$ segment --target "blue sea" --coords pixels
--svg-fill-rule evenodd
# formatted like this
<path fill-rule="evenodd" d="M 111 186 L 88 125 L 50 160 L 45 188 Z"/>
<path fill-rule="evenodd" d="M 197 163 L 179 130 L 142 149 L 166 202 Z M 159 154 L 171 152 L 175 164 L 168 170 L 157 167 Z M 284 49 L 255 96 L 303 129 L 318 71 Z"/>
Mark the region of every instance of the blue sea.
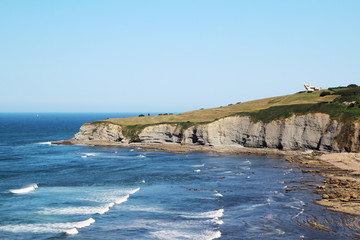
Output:
<path fill-rule="evenodd" d="M 73 114 L 47 114 L 18 113 L 9 114 L 1 113 L 0 118 L 0 239 L 196 239 L 350 239 L 359 237 L 356 227 L 359 223 L 355 216 L 330 211 L 312 202 L 319 197 L 309 185 L 321 184 L 323 179 L 316 175 L 305 174 L 282 158 L 242 155 L 226 155 L 199 153 L 178 154 L 146 150 L 141 148 L 53 145 L 49 142 L 71 138 L 85 122 L 115 117 L 138 116 L 133 113 Z"/>

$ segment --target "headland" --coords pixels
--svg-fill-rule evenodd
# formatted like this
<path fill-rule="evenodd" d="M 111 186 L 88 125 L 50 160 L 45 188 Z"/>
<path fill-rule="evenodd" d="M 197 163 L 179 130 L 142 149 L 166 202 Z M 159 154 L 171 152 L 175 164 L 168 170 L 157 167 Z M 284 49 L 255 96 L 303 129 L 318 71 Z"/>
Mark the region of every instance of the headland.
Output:
<path fill-rule="evenodd" d="M 204 109 L 178 114 L 160 114 L 156 116 L 146 116 L 142 114 L 137 117 L 114 119 L 107 119 L 84 124 L 74 138 L 54 143 L 55 144 L 81 144 L 103 146 L 136 147 L 153 150 L 183 153 L 197 151 L 230 154 L 252 154 L 283 157 L 294 164 L 301 168 L 304 173 L 315 174 L 321 174 L 325 180 L 323 185 L 311 186 L 321 197 L 315 202 L 333 210 L 360 215 L 360 153 L 360 117 L 360 87 L 352 84 L 348 86 L 308 92 L 301 92 L 294 94 L 242 103 L 230 104 L 228 106 L 210 109 Z"/>

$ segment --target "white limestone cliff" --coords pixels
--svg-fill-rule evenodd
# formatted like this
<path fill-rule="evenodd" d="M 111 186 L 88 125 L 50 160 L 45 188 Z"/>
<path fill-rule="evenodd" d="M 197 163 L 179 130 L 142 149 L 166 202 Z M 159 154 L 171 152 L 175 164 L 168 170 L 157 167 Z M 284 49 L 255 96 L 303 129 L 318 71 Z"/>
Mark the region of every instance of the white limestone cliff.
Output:
<path fill-rule="evenodd" d="M 125 138 L 122 133 L 122 127 L 119 125 L 108 123 L 86 123 L 80 127 L 80 131 L 76 134 L 75 133 L 74 139 L 81 141 L 100 140 L 106 141 L 123 142 L 128 142 Z"/>
<path fill-rule="evenodd" d="M 236 145 L 245 147 L 264 148 L 276 148 L 286 150 L 291 150 L 308 149 L 330 151 L 351 151 L 360 150 L 360 123 L 353 123 L 351 131 L 350 142 L 347 144 L 349 149 L 345 149 L 337 140 L 344 134 L 344 124 L 331 119 L 330 115 L 319 113 L 298 116 L 294 115 L 292 117 L 282 120 L 277 120 L 267 123 L 261 121 L 255 122 L 248 116 L 237 116 L 227 117 L 210 123 L 198 125 L 183 129 L 178 124 L 160 124 L 145 127 L 138 135 L 137 141 L 145 143 L 153 143 L 164 144 L 173 143 L 222 146 Z M 110 123 L 97 123 L 95 124 L 85 124 L 80 128 L 80 132 L 75 135 L 75 140 L 95 140 L 118 141 L 126 142 L 131 140 L 124 137 L 121 126 Z"/>

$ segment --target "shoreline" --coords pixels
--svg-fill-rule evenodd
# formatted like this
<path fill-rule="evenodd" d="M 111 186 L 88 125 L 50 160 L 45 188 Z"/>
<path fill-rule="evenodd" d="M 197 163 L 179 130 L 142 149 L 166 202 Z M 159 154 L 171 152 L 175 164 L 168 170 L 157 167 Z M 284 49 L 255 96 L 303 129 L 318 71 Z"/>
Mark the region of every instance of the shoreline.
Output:
<path fill-rule="evenodd" d="M 296 150 L 283 150 L 267 148 L 254 148 L 242 147 L 237 145 L 229 146 L 216 146 L 200 145 L 180 144 L 176 143 L 162 144 L 152 143 L 154 144 L 140 143 L 125 143 L 106 141 L 92 140 L 86 141 L 82 141 L 69 139 L 50 143 L 57 145 L 78 145 L 101 146 L 110 146 L 143 148 L 149 150 L 154 150 L 182 154 L 190 152 L 206 152 L 211 153 L 234 154 L 246 154 L 266 156 L 274 156 L 281 157 L 292 156 L 296 156 L 302 153 L 302 151 Z"/>
<path fill-rule="evenodd" d="M 314 203 L 325 207 L 330 210 L 341 212 L 354 215 L 360 216 L 360 153 L 334 153 L 312 152 L 305 152 L 298 150 L 284 150 L 265 148 L 251 148 L 235 146 L 214 146 L 179 144 L 174 143 L 164 144 L 124 143 L 105 141 L 81 141 L 70 139 L 51 143 L 57 145 L 77 145 L 100 146 L 112 146 L 142 148 L 148 151 L 159 151 L 170 152 L 180 154 L 185 154 L 191 152 L 201 152 L 221 154 L 236 154 L 281 157 L 298 167 L 303 173 L 310 174 L 320 174 L 324 179 L 323 184 L 316 186 L 306 185 L 319 195 L 319 199 L 314 199 Z M 297 189 L 287 189 L 286 192 L 295 190 Z"/>

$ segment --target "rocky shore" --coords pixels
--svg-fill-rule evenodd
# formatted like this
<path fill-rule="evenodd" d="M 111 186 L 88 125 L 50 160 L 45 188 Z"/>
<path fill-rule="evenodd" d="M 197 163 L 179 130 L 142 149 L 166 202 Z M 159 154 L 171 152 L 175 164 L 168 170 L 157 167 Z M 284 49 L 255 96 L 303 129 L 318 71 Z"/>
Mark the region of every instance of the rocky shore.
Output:
<path fill-rule="evenodd" d="M 110 141 L 102 140 L 86 140 L 84 141 L 72 139 L 65 140 L 56 142 L 52 142 L 52 144 L 59 145 L 81 145 L 104 146 L 112 146 L 127 147 L 142 148 L 146 149 L 150 151 L 153 150 L 169 152 L 176 153 L 201 152 L 217 153 L 230 154 L 247 154 L 269 156 L 280 156 L 278 157 L 295 156 L 301 154 L 301 151 L 295 150 L 281 150 L 274 148 L 254 148 L 244 147 L 237 145 L 217 146 L 205 145 L 183 144 L 170 143 L 166 144 L 148 143 L 127 143 Z"/>
<path fill-rule="evenodd" d="M 290 162 L 298 166 L 304 173 L 319 174 L 324 178 L 323 184 L 316 186 L 315 192 L 319 194 L 321 198 L 318 199 L 314 202 L 325 207 L 332 210 L 356 215 L 360 215 L 360 154 L 356 153 L 328 153 L 324 154 L 318 153 L 314 153 L 316 154 L 287 156 L 286 159 Z"/>

